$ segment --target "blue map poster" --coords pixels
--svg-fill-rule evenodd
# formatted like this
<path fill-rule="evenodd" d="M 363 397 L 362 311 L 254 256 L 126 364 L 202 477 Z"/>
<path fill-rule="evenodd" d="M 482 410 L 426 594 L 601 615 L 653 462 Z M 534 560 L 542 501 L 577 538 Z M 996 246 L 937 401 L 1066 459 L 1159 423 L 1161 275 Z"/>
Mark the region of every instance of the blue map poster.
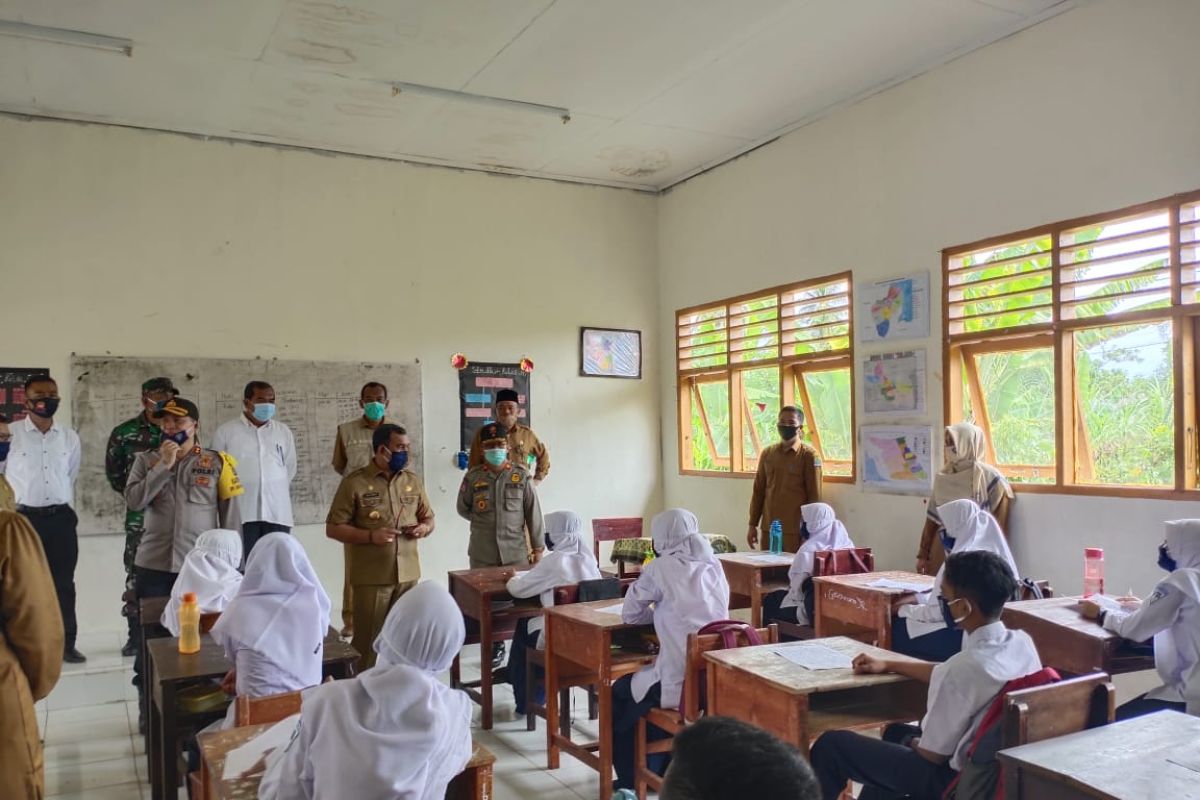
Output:
<path fill-rule="evenodd" d="M 926 339 L 930 334 L 929 272 L 914 275 L 872 282 L 862 282 L 856 287 L 855 296 L 858 307 L 855 311 L 859 329 L 859 342 L 887 342 L 905 339 Z"/>

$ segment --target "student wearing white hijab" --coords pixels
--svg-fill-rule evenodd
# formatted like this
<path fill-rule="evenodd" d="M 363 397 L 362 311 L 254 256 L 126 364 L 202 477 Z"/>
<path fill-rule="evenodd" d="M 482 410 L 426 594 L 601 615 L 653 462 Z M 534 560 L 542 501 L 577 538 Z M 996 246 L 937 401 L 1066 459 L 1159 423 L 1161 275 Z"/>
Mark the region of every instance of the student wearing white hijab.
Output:
<path fill-rule="evenodd" d="M 179 637 L 179 611 L 184 593 L 191 592 L 197 594 L 197 604 L 202 614 L 223 612 L 237 593 L 243 578 L 238 569 L 242 559 L 242 541 L 239 532 L 222 529 L 213 529 L 200 534 L 193 549 L 187 555 L 172 589 L 170 599 L 162 614 L 161 623 L 174 636 Z"/>
<path fill-rule="evenodd" d="M 961 632 L 947 622 L 940 602 L 944 565 L 936 574 L 932 589 L 923 600 L 900 606 L 897 613 L 900 618 L 893 620 L 893 632 L 892 651 L 931 661 L 942 662 L 961 649 L 962 639 Z M 1004 535 L 994 517 L 971 499 L 953 500 L 936 509 L 945 526 L 940 536 L 946 554 L 978 550 L 985 550 L 995 553 L 1006 561 L 1014 577 L 1020 582 L 1019 572 Z"/>
<path fill-rule="evenodd" d="M 676 508 L 659 513 L 651 522 L 652 543 L 657 556 L 645 566 L 625 597 L 622 616 L 626 624 L 653 624 L 661 647 L 654 663 L 635 674 L 618 680 L 613 687 L 613 747 L 616 788 L 634 788 L 634 739 L 637 721 L 653 707 L 676 708 L 680 701 L 686 663 L 686 639 L 705 625 L 728 617 L 729 589 L 723 570 L 710 545 L 699 533 L 698 520 L 690 511 Z"/>
<path fill-rule="evenodd" d="M 354 679 L 325 683 L 304 695 L 299 724 L 291 742 L 279 756 L 270 758 L 258 795 L 261 800 L 315 800 L 349 798 L 362 800 L 441 800 L 451 779 L 467 765 L 473 750 L 470 728 L 474 704 L 464 692 L 447 687 L 436 676 L 448 669 L 466 639 L 461 611 L 446 589 L 427 581 L 406 592 L 393 606 L 375 643 L 376 665 Z"/>
<path fill-rule="evenodd" d="M 816 552 L 855 548 L 845 527 L 838 519 L 832 507 L 824 503 L 809 503 L 801 507 L 802 528 L 800 534 L 802 542 L 789 569 L 789 589 L 768 594 L 763 598 L 765 622 L 782 621 L 804 625 L 811 623 L 805 606 L 811 604 L 811 577 Z"/>
<path fill-rule="evenodd" d="M 1200 519 L 1167 521 L 1165 541 L 1158 550 L 1158 565 L 1170 574 L 1159 581 L 1149 598 L 1134 611 L 1104 611 L 1094 601 L 1083 600 L 1080 611 L 1084 616 L 1096 620 L 1107 630 L 1133 641 L 1143 641 L 1153 636 L 1156 669 L 1164 684 L 1118 707 L 1117 720 L 1126 719 L 1168 709 L 1200 716 Z"/>
<path fill-rule="evenodd" d="M 330 602 L 301 544 L 290 533 L 274 532 L 263 537 L 255 545 L 246 564 L 246 573 L 238 592 L 210 632 L 213 640 L 224 647 L 226 656 L 235 666 L 233 673 L 237 694 L 258 697 L 299 690 L 320 683 L 322 675 L 323 643 L 329 627 Z M 225 727 L 231 727 L 234 709 L 231 704 Z"/>
<path fill-rule="evenodd" d="M 587 580 L 597 580 L 602 577 L 593 553 L 589 550 L 581 535 L 582 521 L 577 514 L 567 511 L 556 511 L 545 515 L 545 541 L 548 551 L 531 569 L 518 573 L 508 580 L 506 589 L 513 598 L 526 598 L 538 596 L 543 607 L 554 606 L 554 587 L 572 585 Z M 512 683 L 517 715 L 525 715 L 526 669 L 526 647 L 532 645 L 544 650 L 541 634 L 544 623 L 543 616 L 523 619 L 518 622 L 506 672 L 500 676 Z"/>
<path fill-rule="evenodd" d="M 927 508 L 927 517 L 922 533 L 917 559 L 917 571 L 926 574 L 936 573 L 947 553 L 940 544 L 940 535 L 946 526 L 939 514 L 940 507 L 954 500 L 965 499 L 973 500 L 995 517 L 1002 531 L 1007 532 L 1007 520 L 1010 502 L 1014 495 L 1010 485 L 996 467 L 986 462 L 986 438 L 983 430 L 970 422 L 961 422 L 945 427 L 944 451 L 945 465 L 935 478 Z"/>

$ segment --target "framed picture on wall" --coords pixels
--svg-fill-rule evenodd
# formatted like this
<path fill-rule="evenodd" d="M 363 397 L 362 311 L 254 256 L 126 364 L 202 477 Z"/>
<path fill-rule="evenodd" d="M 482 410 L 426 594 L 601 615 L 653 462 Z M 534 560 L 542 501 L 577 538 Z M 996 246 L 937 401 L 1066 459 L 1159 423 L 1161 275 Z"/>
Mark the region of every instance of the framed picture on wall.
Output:
<path fill-rule="evenodd" d="M 640 379 L 642 356 L 640 331 L 635 330 L 583 327 L 580 331 L 580 375 L 588 377 L 606 377 Z"/>

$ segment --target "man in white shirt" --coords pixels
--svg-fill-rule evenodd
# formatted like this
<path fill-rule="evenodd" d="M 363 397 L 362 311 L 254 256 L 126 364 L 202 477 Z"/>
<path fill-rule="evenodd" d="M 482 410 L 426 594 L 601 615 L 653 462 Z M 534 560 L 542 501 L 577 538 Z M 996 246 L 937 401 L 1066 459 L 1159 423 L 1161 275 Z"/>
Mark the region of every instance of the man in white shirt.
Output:
<path fill-rule="evenodd" d="M 242 525 L 244 559 L 248 559 L 254 544 L 265 535 L 274 532 L 290 532 L 293 522 L 290 494 L 290 484 L 298 470 L 293 433 L 287 426 L 274 418 L 276 413 L 275 392 L 269 383 L 251 380 L 244 389 L 244 409 L 242 415 L 221 425 L 215 433 L 211 448 L 234 456 L 238 475 L 246 492 L 237 499 Z"/>
<path fill-rule="evenodd" d="M 18 512 L 27 517 L 37 533 L 46 555 L 55 588 L 64 626 L 64 662 L 81 663 L 87 659 L 76 648 L 77 625 L 75 608 L 76 594 L 74 575 L 78 559 L 77 517 L 72 507 L 74 483 L 80 469 L 81 445 L 77 432 L 53 421 L 60 404 L 57 383 L 50 376 L 34 376 L 24 385 L 26 418 L 11 425 L 12 444 L 5 470 L 14 494 Z"/>
<path fill-rule="evenodd" d="M 899 797 L 938 800 L 963 766 L 967 749 L 989 705 L 1010 681 L 1038 672 L 1042 666 L 1031 638 L 1022 631 L 1008 631 L 1000 620 L 1005 601 L 1017 590 L 1017 582 L 1005 560 L 991 551 L 975 550 L 952 554 L 944 564 L 941 607 L 948 625 L 957 626 L 965 632 L 962 650 L 941 664 L 911 660 L 884 660 L 861 654 L 853 660 L 856 673 L 892 672 L 929 684 L 927 712 L 919 728 L 908 725 L 889 725 L 880 741 L 849 731 L 832 731 L 821 736 L 811 750 L 811 763 L 821 783 L 823 799 L 833 800 L 841 795 L 849 779 L 865 785 L 859 800 Z"/>

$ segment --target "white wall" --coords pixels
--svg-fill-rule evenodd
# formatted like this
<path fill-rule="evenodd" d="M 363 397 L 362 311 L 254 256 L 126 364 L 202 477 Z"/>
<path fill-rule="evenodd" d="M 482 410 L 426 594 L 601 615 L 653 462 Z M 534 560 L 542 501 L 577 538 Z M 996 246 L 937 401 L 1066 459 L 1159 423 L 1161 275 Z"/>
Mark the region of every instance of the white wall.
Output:
<path fill-rule="evenodd" d="M 857 282 L 927 269 L 934 278 L 933 336 L 921 344 L 929 349 L 932 424 L 941 422 L 940 254 L 943 247 L 1200 188 L 1200 87 L 1194 77 L 1195 32 L 1200 30 L 1200 4 L 1192 0 L 1097 0 L 834 115 L 671 191 L 661 200 L 659 233 L 664 483 L 666 503 L 694 508 L 709 529 L 744 531 L 751 481 L 678 475 L 676 384 L 672 370 L 674 313 L 677 308 L 852 268 Z M 1158 576 L 1155 551 L 1165 519 L 1200 515 L 1200 503 L 1021 494 L 1013 510 L 1014 548 L 1023 573 L 1048 578 L 1062 591 L 1079 591 L 1083 545 L 1104 546 L 1111 587 L 1147 590 Z M 833 504 L 858 542 L 875 548 L 881 566 L 911 569 L 924 513 L 923 500 L 865 493 L 854 487 L 826 484 Z"/>
<path fill-rule="evenodd" d="M 65 378 L 70 353 L 388 361 L 422 361 L 426 483 L 438 517 L 438 531 L 421 547 L 424 576 L 443 580 L 447 569 L 466 568 L 466 525 L 453 510 L 461 474 L 450 458 L 458 449 L 457 376 L 448 359 L 457 350 L 480 362 L 533 358 L 533 422 L 552 453 L 552 473 L 541 489 L 544 509 L 571 507 L 583 516 L 640 515 L 660 507 L 657 316 L 655 262 L 656 199 L 632 192 L 507 178 L 116 128 L 0 118 L 0 266 L 5 334 L 0 339 L 0 364 L 45 366 Z M 83 538 L 78 576 L 81 629 L 118 628 L 122 539 L 114 535 Z M 645 331 L 644 381 L 578 378 L 578 327 L 585 323 Z M 317 525 L 298 530 L 337 606 L 341 587 L 341 551 Z"/>

